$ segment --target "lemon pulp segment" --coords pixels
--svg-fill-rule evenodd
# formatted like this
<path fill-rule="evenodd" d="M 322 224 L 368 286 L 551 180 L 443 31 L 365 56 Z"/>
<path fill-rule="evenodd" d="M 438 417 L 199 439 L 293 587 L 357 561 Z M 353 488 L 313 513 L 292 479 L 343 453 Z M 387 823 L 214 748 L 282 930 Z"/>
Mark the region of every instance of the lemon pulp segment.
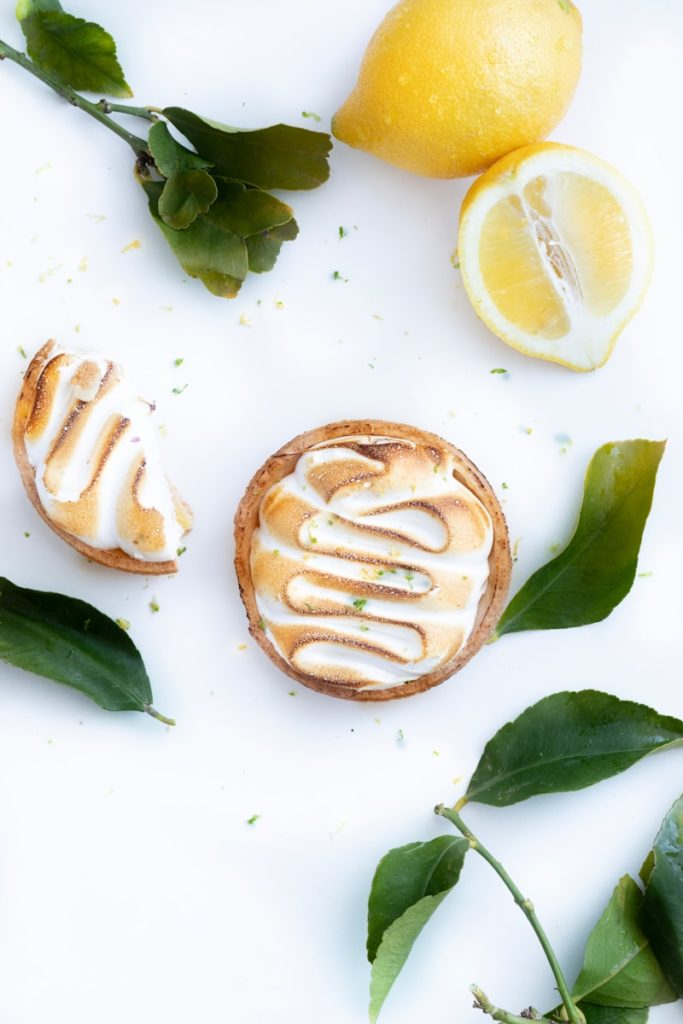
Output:
<path fill-rule="evenodd" d="M 503 340 L 522 351 L 581 369 L 592 369 L 606 361 L 618 333 L 640 305 L 651 272 L 652 244 L 648 221 L 633 188 L 605 163 L 579 150 L 554 144 L 542 144 L 510 155 L 494 166 L 474 184 L 463 205 L 459 250 L 465 286 L 478 314 Z"/>

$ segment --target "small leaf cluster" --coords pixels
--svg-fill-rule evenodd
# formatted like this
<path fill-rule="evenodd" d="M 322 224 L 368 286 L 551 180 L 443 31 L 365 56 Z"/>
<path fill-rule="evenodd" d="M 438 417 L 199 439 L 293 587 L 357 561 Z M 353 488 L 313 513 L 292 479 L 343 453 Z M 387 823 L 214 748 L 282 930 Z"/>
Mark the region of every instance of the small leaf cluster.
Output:
<path fill-rule="evenodd" d="M 117 57 L 115 41 L 101 26 L 66 13 L 57 0 L 18 0 L 17 13 L 33 65 L 5 45 L 2 55 L 16 59 L 59 93 L 124 138 L 136 152 L 136 176 L 146 192 L 150 213 L 186 274 L 202 282 L 213 295 L 230 298 L 236 295 L 249 272 L 261 273 L 272 269 L 284 242 L 296 239 L 299 230 L 291 208 L 270 191 L 314 189 L 329 177 L 330 134 L 281 124 L 258 130 L 240 130 L 210 120 L 179 107 L 139 108 L 116 105 L 104 99 L 95 105 L 73 91 L 78 90 L 125 98 L 133 96 Z M 153 123 L 146 139 L 130 134 L 111 119 L 112 113 L 127 113 Z M 170 123 L 194 149 L 190 149 L 171 135 Z"/>
<path fill-rule="evenodd" d="M 450 820 L 459 819 L 458 811 L 468 802 L 504 807 L 537 795 L 580 790 L 621 772 L 652 752 L 680 745 L 683 740 L 683 722 L 646 706 L 594 690 L 559 693 L 543 699 L 500 729 L 488 742 L 463 797 L 452 812 L 436 808 Z M 570 996 L 588 1024 L 645 1024 L 650 1006 L 683 998 L 683 795 L 667 815 L 640 874 L 644 889 L 629 875 L 619 881 L 606 908 L 588 939 L 582 968 Z M 423 926 L 458 882 L 467 853 L 481 845 L 467 829 L 460 828 L 465 838 L 445 836 L 392 849 L 378 864 L 369 896 L 367 953 L 372 966 L 370 993 L 370 1021 L 374 1023 Z M 548 1022 L 567 1020 L 566 1007 L 560 1006 L 531 1018 Z M 521 1018 L 478 1001 L 476 1005 L 500 1021 L 517 1021 Z"/>
<path fill-rule="evenodd" d="M 151 214 L 186 273 L 201 280 L 208 290 L 221 297 L 235 297 L 249 271 L 260 273 L 273 268 L 283 242 L 295 239 L 299 230 L 291 208 L 270 193 L 269 189 L 309 189 L 321 184 L 328 176 L 329 137 L 324 134 L 282 125 L 254 131 L 240 131 L 206 120 L 181 107 L 164 108 L 163 115 L 195 148 L 195 152 L 178 143 L 164 121 L 151 126 L 147 140 L 155 171 L 162 180 L 154 180 L 147 161 L 138 161 L 138 177 L 146 193 Z"/>

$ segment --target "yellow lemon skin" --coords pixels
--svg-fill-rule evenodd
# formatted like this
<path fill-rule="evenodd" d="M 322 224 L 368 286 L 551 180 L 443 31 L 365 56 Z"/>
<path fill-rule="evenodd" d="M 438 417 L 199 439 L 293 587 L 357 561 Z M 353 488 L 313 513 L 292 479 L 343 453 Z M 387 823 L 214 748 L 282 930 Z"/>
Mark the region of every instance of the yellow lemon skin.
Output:
<path fill-rule="evenodd" d="M 355 89 L 333 118 L 332 131 L 339 140 L 415 173 L 436 178 L 455 178 L 479 173 L 508 152 L 545 138 L 563 117 L 575 91 L 581 67 L 582 27 L 580 14 L 569 0 L 401 0 L 386 16 L 367 47 Z"/>

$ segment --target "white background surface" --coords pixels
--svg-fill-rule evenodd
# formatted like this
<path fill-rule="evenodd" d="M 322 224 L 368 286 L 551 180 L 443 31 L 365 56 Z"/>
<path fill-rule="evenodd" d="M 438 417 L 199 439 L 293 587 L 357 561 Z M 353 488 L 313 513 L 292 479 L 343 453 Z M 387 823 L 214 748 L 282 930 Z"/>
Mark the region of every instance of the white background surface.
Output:
<path fill-rule="evenodd" d="M 0 471 L 1 571 L 18 583 L 80 596 L 114 617 L 126 617 L 147 664 L 158 709 L 178 719 L 173 731 L 140 714 L 106 714 L 77 693 L 3 665 L 0 675 L 0 1024 L 272 1024 L 355 1024 L 366 1019 L 365 905 L 373 867 L 387 848 L 443 832 L 430 808 L 459 796 L 488 736 L 533 701 L 559 689 L 595 686 L 682 716 L 681 663 L 680 177 L 683 10 L 678 0 L 586 2 L 584 72 L 571 111 L 552 137 L 593 150 L 614 163 L 642 190 L 659 245 L 656 274 L 648 299 L 605 368 L 587 376 L 525 358 L 499 343 L 475 318 L 451 262 L 459 204 L 469 183 L 421 180 L 337 144 L 329 183 L 314 193 L 291 194 L 302 235 L 285 247 L 273 274 L 250 278 L 237 300 L 221 301 L 185 278 L 148 215 L 125 145 L 6 61 L 0 67 L 2 146 L 0 221 Z M 444 435 L 469 453 L 503 497 L 512 540 L 519 542 L 514 589 L 567 537 L 576 516 L 586 462 L 601 442 L 628 437 L 670 438 L 641 552 L 641 572 L 631 594 L 605 623 L 572 631 L 511 636 L 483 650 L 460 675 L 424 696 L 379 706 L 355 705 L 309 692 L 278 673 L 249 637 L 232 570 L 231 516 L 253 470 L 291 435 L 324 422 L 362 416 L 403 420 Z M 121 361 L 145 397 L 156 399 L 168 469 L 197 516 L 177 578 L 147 582 L 86 563 L 42 524 L 24 494 L 11 455 L 8 430 L 24 363 L 16 346 L 31 354 L 51 335 L 62 343 L 94 346 Z M 185 105 L 220 120 L 255 127 L 317 111 L 323 127 L 350 90 L 364 46 L 386 8 L 386 0 L 163 4 L 121 0 L 116 6 L 80 3 L 73 13 L 102 18 L 116 39 L 137 103 Z M 683 752 L 674 750 L 586 792 L 537 799 L 506 810 L 471 807 L 466 817 L 532 898 L 570 977 L 578 971 L 584 940 L 622 873 L 636 873 L 665 812 L 683 788 Z M 382 1014 L 385 1024 L 477 1021 L 466 987 L 474 981 L 509 1009 L 553 1004 L 552 978 L 526 922 L 485 864 L 470 857 L 459 886 L 422 935 Z M 0 37 L 19 45 L 10 2 L 0 12 Z M 681 1003 L 652 1011 L 653 1024 L 681 1021 Z"/>

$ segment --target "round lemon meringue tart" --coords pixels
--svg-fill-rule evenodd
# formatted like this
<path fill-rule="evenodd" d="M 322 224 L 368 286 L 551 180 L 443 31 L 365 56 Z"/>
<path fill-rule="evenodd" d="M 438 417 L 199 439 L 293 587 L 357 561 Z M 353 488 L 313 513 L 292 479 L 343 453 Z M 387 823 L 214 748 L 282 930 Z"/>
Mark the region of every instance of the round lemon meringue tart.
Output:
<path fill-rule="evenodd" d="M 235 519 L 236 571 L 252 634 L 277 667 L 304 685 L 333 696 L 356 700 L 375 701 L 409 696 L 435 686 L 463 667 L 490 637 L 501 614 L 509 583 L 511 562 L 507 530 L 502 510 L 489 483 L 462 452 L 436 435 L 403 424 L 367 420 L 336 423 L 299 435 L 270 457 L 254 476 L 239 506 Z"/>
<path fill-rule="evenodd" d="M 137 397 L 117 364 L 95 353 L 65 350 L 50 340 L 37 352 L 27 369 L 15 410 L 12 434 L 15 458 L 29 498 L 45 522 L 70 545 L 90 559 L 113 568 L 144 574 L 176 573 L 178 543 L 192 525 L 192 514 L 163 473 L 155 429 L 149 421 L 155 406 Z"/>

